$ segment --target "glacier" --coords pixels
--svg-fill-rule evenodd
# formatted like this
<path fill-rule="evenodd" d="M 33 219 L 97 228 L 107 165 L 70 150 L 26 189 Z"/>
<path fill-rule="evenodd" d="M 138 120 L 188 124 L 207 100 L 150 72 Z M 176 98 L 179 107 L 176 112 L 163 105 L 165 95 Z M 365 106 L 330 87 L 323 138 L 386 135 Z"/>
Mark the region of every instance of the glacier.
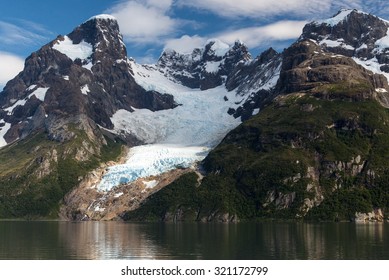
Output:
<path fill-rule="evenodd" d="M 127 61 L 137 83 L 147 90 L 153 90 L 173 95 L 179 106 L 173 109 L 157 111 L 153 112 L 147 109 L 140 109 L 134 108 L 133 112 L 122 110 L 117 111 L 111 119 L 114 126 L 113 132 L 117 134 L 125 132 L 134 135 L 147 144 L 131 148 L 124 164 L 117 165 L 110 167 L 97 186 L 98 191 L 106 192 L 118 185 L 153 176 L 178 168 L 188 168 L 205 158 L 209 151 L 219 143 L 229 131 L 241 123 L 240 119 L 236 119 L 227 113 L 228 109 L 237 107 L 242 100 L 242 96 L 237 95 L 235 91 L 228 92 L 224 85 L 215 88 L 202 91 L 185 87 L 170 80 L 166 77 L 152 65 L 145 66 L 139 65 L 131 60 Z"/>

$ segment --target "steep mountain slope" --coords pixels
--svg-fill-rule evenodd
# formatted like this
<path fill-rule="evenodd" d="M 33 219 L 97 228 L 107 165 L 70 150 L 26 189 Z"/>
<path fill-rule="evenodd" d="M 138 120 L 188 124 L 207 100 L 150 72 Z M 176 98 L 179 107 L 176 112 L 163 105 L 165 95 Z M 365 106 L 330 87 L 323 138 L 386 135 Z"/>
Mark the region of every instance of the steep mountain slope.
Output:
<path fill-rule="evenodd" d="M 27 58 L 24 70 L 8 83 L 0 95 L 0 129 L 1 144 L 4 148 L 0 150 L 0 170 L 0 216 L 48 215 L 56 211 L 58 203 L 69 190 L 77 184 L 81 177 L 104 161 L 117 158 L 120 154 L 120 147 L 124 141 L 131 145 L 140 141 L 129 134 L 120 134 L 121 140 L 106 130 L 113 128 L 111 117 L 118 109 L 147 108 L 153 111 L 177 107 L 171 95 L 145 90 L 135 82 L 127 63 L 126 50 L 121 38 L 117 21 L 108 15 L 94 17 L 82 24 L 66 36 L 60 36 Z"/>
<path fill-rule="evenodd" d="M 179 105 L 174 109 L 155 112 L 142 109 L 136 109 L 132 112 L 125 110 L 119 110 L 111 118 L 115 128 L 109 132 L 119 135 L 123 132 L 131 134 L 146 144 L 132 148 L 124 163 L 109 167 L 100 182 L 95 183 L 95 192 L 82 200 L 75 199 L 84 193 L 83 187 L 75 191 L 67 198 L 63 210 L 66 216 L 97 219 L 111 217 L 112 199 L 122 206 L 121 199 L 114 199 L 119 195 L 127 194 L 127 190 L 123 192 L 124 185 L 129 190 L 141 187 L 141 196 L 152 188 L 154 192 L 161 188 L 161 184 L 165 185 L 164 174 L 161 178 L 157 176 L 176 169 L 190 168 L 205 157 L 211 149 L 219 143 L 226 133 L 237 126 L 241 121 L 238 116 L 234 116 L 229 112 L 248 102 L 252 105 L 245 113 L 252 115 L 253 109 L 259 107 L 258 103 L 252 104 L 251 99 L 257 91 L 241 91 L 237 89 L 229 91 L 224 85 L 206 89 L 192 88 L 177 79 L 182 73 L 195 75 L 199 67 L 193 68 L 186 55 L 175 54 L 168 63 L 164 52 L 161 57 L 165 64 L 176 66 L 170 68 L 162 67 L 160 61 L 155 65 L 139 65 L 130 59 L 129 63 L 136 82 L 147 90 L 153 90 L 163 93 L 170 93 Z M 238 42 L 230 48 L 219 49 L 215 50 L 222 62 L 218 63 L 224 67 L 224 61 L 230 61 L 231 53 L 244 54 L 240 59 L 236 58 L 236 67 L 242 68 L 242 64 L 249 66 L 253 64 L 259 65 L 258 60 L 242 62 L 242 58 L 246 57 L 246 52 L 236 52 Z M 215 41 L 210 41 L 204 48 L 193 51 L 204 55 L 195 62 L 201 65 L 206 65 L 215 57 L 209 55 L 210 46 L 214 46 Z M 275 86 L 276 82 L 271 80 L 271 73 L 261 81 L 256 82 L 269 88 L 271 83 Z M 131 208 L 132 202 L 127 203 L 127 209 Z M 148 182 L 153 182 L 153 188 L 149 187 Z M 184 64 L 182 57 L 187 59 Z M 90 211 L 91 208 L 99 211 Z M 219 41 L 217 44 L 224 46 Z M 103 198 L 100 193 L 105 193 Z"/>
<path fill-rule="evenodd" d="M 60 129 L 58 123 L 68 122 L 73 123 L 82 123 L 87 120 L 108 129 L 113 127 L 110 118 L 118 109 L 125 109 L 131 111 L 133 107 L 154 110 L 173 108 L 177 105 L 171 96 L 145 90 L 136 84 L 128 69 L 126 53 L 126 49 L 122 41 L 117 22 L 111 17 L 105 15 L 92 18 L 78 27 L 71 33 L 66 36 L 60 36 L 55 40 L 46 45 L 26 59 L 25 68 L 22 72 L 7 84 L 0 96 L 0 117 L 4 126 L 10 126 L 9 130 L 2 132 L 5 142 L 9 143 L 19 139 L 23 139 L 36 129 L 44 127 L 53 139 L 61 141 L 70 137 L 64 129 Z M 79 127 L 85 130 L 92 131 L 84 125 Z"/>
<path fill-rule="evenodd" d="M 361 12 L 351 10 L 341 12 L 330 19 L 309 24 L 304 29 L 304 33 L 298 41 L 283 52 L 278 84 L 273 91 L 274 99 L 257 114 L 231 131 L 202 163 L 206 174 L 199 186 L 194 173 L 186 175 L 149 198 L 138 210 L 126 213 L 124 219 L 191 220 L 210 220 L 233 221 L 237 219 L 276 218 L 307 218 L 327 220 L 382 219 L 387 215 L 389 203 L 388 174 L 389 113 L 385 107 L 388 90 L 387 79 L 381 74 L 385 69 L 383 61 L 380 69 L 374 68 L 378 74 L 369 71 L 356 55 L 362 44 L 371 44 L 368 56 L 373 60 L 386 55 L 387 49 L 383 45 L 388 27 L 387 22 Z M 352 48 L 341 43 L 350 44 L 348 36 L 341 37 L 349 32 L 352 36 L 354 52 L 346 52 Z M 368 33 L 371 41 L 366 40 Z M 362 28 L 369 25 L 369 30 Z"/>
<path fill-rule="evenodd" d="M 359 64 L 372 71 L 383 75 L 389 78 L 389 54 L 387 50 L 389 46 L 389 39 L 388 30 L 389 22 L 372 15 L 356 10 L 342 10 L 332 18 L 320 21 L 315 21 L 305 26 L 300 40 L 311 39 L 318 43 L 324 50 L 351 57 Z"/>

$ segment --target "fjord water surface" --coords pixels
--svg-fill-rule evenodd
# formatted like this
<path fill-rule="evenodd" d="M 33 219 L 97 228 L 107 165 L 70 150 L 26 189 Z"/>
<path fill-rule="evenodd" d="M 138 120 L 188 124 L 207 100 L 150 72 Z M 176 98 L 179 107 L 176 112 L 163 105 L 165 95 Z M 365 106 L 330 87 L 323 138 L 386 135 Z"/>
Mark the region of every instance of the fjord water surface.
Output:
<path fill-rule="evenodd" d="M 77 259 L 187 259 L 279 259 L 283 260 L 296 259 L 389 259 L 389 223 L 368 223 L 364 224 L 346 223 L 299 223 L 273 222 L 229 224 L 179 223 L 134 223 L 112 222 L 73 222 L 41 221 L 0 221 L 0 259 L 19 259 L 28 260 L 33 259 L 56 260 Z"/>

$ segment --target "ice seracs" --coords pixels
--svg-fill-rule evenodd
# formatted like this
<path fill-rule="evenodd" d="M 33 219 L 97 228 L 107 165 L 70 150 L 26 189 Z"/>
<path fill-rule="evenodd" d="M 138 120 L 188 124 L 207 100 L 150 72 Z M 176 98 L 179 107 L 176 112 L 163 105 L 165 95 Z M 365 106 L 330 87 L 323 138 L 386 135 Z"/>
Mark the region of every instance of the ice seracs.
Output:
<path fill-rule="evenodd" d="M 108 191 L 117 185 L 132 182 L 140 178 L 144 178 L 161 174 L 170 170 L 178 168 L 188 168 L 196 161 L 202 160 L 204 157 L 203 147 L 186 147 L 172 146 L 160 144 L 156 144 L 152 145 L 143 145 L 132 148 L 127 160 L 125 164 L 110 167 L 108 172 L 103 178 L 97 188 L 101 191 Z"/>

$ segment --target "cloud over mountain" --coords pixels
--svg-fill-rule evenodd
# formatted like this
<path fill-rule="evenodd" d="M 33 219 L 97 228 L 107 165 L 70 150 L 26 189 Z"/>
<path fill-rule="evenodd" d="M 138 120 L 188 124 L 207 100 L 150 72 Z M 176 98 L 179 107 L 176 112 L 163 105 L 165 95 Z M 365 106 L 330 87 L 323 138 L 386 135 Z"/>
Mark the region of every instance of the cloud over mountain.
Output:
<path fill-rule="evenodd" d="M 15 55 L 9 53 L 3 52 L 0 51 L 0 62 L 1 60 L 0 67 L 0 89 L 2 89 L 4 85 L 5 86 L 6 82 L 10 80 L 21 71 L 22 71 L 24 64 L 24 60 L 21 58 Z"/>
<path fill-rule="evenodd" d="M 153 43 L 166 36 L 175 33 L 176 27 L 178 24 L 178 20 L 169 16 L 168 12 L 172 4 L 172 0 L 155 1 L 157 0 L 147 0 L 143 1 L 128 1 L 117 4 L 107 11 L 116 17 L 120 25 L 122 33 L 126 40 L 133 43 Z"/>

